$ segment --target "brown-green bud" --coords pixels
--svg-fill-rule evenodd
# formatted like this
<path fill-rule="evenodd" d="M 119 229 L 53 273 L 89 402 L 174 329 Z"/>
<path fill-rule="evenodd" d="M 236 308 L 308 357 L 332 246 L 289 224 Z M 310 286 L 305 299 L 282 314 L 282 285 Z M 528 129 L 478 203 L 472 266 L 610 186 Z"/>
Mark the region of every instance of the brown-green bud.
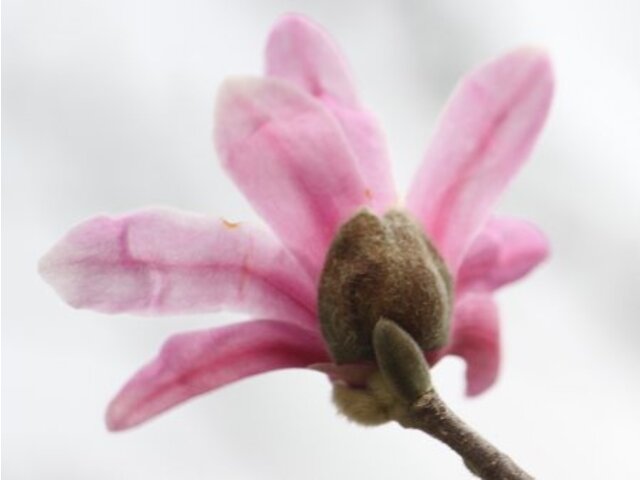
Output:
<path fill-rule="evenodd" d="M 410 405 L 432 389 L 431 380 L 428 366 L 423 353 L 411 336 L 395 323 L 382 318 L 375 326 L 373 336 L 373 344 L 379 369 L 383 377 L 397 395 Z"/>
<path fill-rule="evenodd" d="M 442 259 L 418 225 L 403 212 L 393 209 L 380 218 L 369 211 L 361 211 L 342 226 L 334 239 L 327 256 L 319 287 L 318 308 L 322 330 L 335 362 L 341 364 L 375 360 L 371 336 L 375 325 L 380 318 L 390 318 L 410 334 L 422 350 L 430 350 L 445 345 L 447 338 L 452 299 L 451 278 Z"/>

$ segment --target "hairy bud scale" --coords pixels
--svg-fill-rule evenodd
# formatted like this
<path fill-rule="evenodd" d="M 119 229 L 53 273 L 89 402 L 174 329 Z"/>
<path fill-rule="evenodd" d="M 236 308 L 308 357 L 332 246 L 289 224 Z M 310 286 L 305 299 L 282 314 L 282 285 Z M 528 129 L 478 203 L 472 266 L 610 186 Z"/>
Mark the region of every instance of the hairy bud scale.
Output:
<path fill-rule="evenodd" d="M 364 362 L 375 359 L 372 343 L 372 333 L 377 321 L 384 317 L 398 323 L 425 351 L 443 346 L 447 339 L 452 298 L 451 278 L 441 257 L 417 224 L 402 211 L 392 210 L 379 217 L 365 209 L 354 216 L 339 229 L 327 255 L 319 286 L 318 308 L 322 331 L 336 364 Z"/>

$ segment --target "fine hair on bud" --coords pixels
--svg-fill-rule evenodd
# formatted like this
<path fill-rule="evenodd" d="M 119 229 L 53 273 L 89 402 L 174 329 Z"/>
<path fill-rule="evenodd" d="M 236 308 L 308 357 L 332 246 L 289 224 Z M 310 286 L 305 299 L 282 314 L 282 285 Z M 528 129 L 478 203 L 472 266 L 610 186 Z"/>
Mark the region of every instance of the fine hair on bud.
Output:
<path fill-rule="evenodd" d="M 329 249 L 320 281 L 318 300 L 318 309 L 323 334 L 335 362 L 341 364 L 375 360 L 372 337 L 375 324 L 381 317 L 392 319 L 415 340 L 422 350 L 430 350 L 443 346 L 447 340 L 452 301 L 452 284 L 451 277 L 441 257 L 418 225 L 403 211 L 391 210 L 380 217 L 364 209 L 356 214 L 340 228 Z"/>
<path fill-rule="evenodd" d="M 369 376 L 365 385 L 360 387 L 354 387 L 336 382 L 333 387 L 333 400 L 339 411 L 350 420 L 363 426 L 376 426 L 397 419 L 406 409 L 408 405 L 398 397 L 380 372 L 376 371 Z"/>

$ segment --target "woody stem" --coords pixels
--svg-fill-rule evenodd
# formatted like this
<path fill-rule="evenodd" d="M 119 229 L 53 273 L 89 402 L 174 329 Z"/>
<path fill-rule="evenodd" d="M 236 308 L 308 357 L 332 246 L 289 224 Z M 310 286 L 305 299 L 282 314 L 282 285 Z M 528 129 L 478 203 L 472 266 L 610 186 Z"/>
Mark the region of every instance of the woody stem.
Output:
<path fill-rule="evenodd" d="M 498 449 L 472 429 L 454 413 L 447 406 L 432 388 L 412 404 L 408 409 L 404 418 L 398 420 L 404 427 L 418 429 L 445 443 L 460 455 L 471 472 L 483 479 L 518 480 L 529 480 L 534 479 L 516 464 L 511 458 Z"/>
<path fill-rule="evenodd" d="M 463 458 L 467 467 L 476 475 L 484 479 L 517 480 L 533 479 L 511 459 L 474 431 L 448 408 L 436 392 L 432 384 L 429 367 L 418 344 L 403 328 L 393 321 L 382 318 L 376 324 L 373 334 L 373 344 L 379 369 L 391 392 L 395 394 L 401 407 L 394 416 L 397 421 L 406 428 L 412 428 L 421 430 L 446 444 Z"/>

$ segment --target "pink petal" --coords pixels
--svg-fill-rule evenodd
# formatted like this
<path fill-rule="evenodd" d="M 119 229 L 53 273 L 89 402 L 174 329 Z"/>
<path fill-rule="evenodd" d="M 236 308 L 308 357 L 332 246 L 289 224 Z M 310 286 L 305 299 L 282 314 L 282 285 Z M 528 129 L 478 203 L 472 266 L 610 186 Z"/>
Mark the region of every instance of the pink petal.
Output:
<path fill-rule="evenodd" d="M 527 222 L 513 218 L 501 217 L 493 217 L 485 225 L 480 233 L 474 240 L 466 254 L 458 272 L 456 290 L 460 292 L 470 288 L 488 290 L 494 290 L 505 284 L 513 282 L 524 276 L 545 259 L 549 253 L 549 246 L 545 236 L 534 226 Z"/>
<path fill-rule="evenodd" d="M 321 269 L 327 249 L 338 227 L 367 202 L 367 194 L 353 157 L 338 125 L 321 104 L 297 89 L 277 79 L 237 79 L 227 82 L 222 88 L 218 98 L 216 138 L 218 149 L 224 165 L 233 179 L 255 208 L 271 226 L 286 246 L 296 255 L 311 274 L 317 278 Z"/>
<path fill-rule="evenodd" d="M 168 210 L 155 209 L 116 217 L 101 216 L 89 220 L 72 229 L 40 262 L 40 272 L 66 302 L 77 308 L 89 308 L 108 313 L 131 312 L 145 314 L 170 314 L 214 311 L 224 307 L 231 307 L 314 326 L 315 291 L 313 283 L 292 256 L 267 232 L 211 218 Z"/>
<path fill-rule="evenodd" d="M 316 97 L 331 97 L 335 102 L 355 109 L 359 108 L 356 92 L 345 61 L 332 39 L 318 26 L 296 14 L 283 16 L 274 26 L 268 38 L 266 50 L 266 73 L 290 81 Z"/>
<path fill-rule="evenodd" d="M 164 345 L 158 357 L 140 370 L 135 375 L 122 389 L 111 403 L 108 410 L 106 419 L 109 430 L 123 430 L 139 424 L 188 399 L 249 376 L 277 369 L 300 367 L 327 360 L 327 355 L 319 335 L 291 324 L 272 320 L 256 320 L 222 327 L 210 330 L 185 333 L 171 337 Z"/>
<path fill-rule="evenodd" d="M 371 195 L 371 207 L 380 214 L 396 202 L 396 197 L 390 163 L 384 137 L 375 118 L 360 105 L 346 63 L 339 50 L 330 37 L 319 27 L 299 15 L 287 15 L 276 24 L 269 37 L 266 50 L 266 75 L 283 79 L 299 87 L 325 104 L 340 124 L 357 159 L 359 170 Z"/>
<path fill-rule="evenodd" d="M 470 396 L 479 395 L 489 388 L 496 380 L 499 372 L 500 360 L 500 341 L 498 311 L 495 303 L 489 294 L 477 293 L 465 293 L 456 303 L 453 316 L 451 336 L 449 345 L 437 351 L 427 353 L 427 359 L 432 366 L 446 355 L 455 355 L 460 357 L 466 362 L 466 393 Z"/>
<path fill-rule="evenodd" d="M 551 102 L 553 83 L 550 61 L 544 53 L 533 49 L 522 49 L 502 57 L 480 68 L 464 79 L 448 104 L 408 196 L 407 207 L 422 222 L 452 270 L 456 271 L 463 254 L 488 215 L 498 196 L 527 157 L 544 122 Z"/>

